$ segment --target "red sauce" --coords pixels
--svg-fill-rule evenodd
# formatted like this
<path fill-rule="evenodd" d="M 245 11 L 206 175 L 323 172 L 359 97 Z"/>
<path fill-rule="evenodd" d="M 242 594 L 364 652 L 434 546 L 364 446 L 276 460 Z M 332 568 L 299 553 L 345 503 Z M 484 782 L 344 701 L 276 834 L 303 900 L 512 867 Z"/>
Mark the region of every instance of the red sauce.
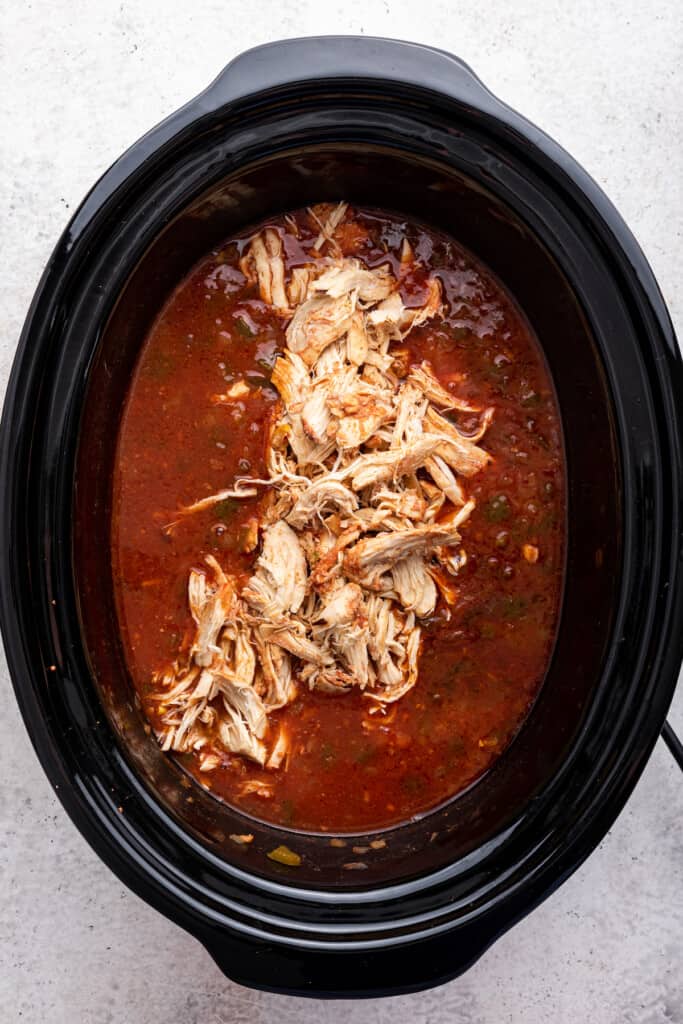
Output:
<path fill-rule="evenodd" d="M 553 386 L 539 346 L 521 311 L 490 271 L 445 235 L 389 214 L 355 210 L 340 236 L 343 250 L 372 264 L 398 260 L 402 238 L 407 235 L 424 269 L 402 287 L 404 302 L 422 303 L 427 272 L 440 276 L 446 301 L 445 316 L 413 330 L 407 341 L 414 362 L 430 359 L 444 386 L 457 375 L 457 394 L 496 411 L 482 444 L 494 457 L 490 466 L 465 484 L 478 506 L 461 531 L 469 560 L 455 582 L 459 598 L 451 610 L 441 604 L 425 625 L 418 684 L 383 716 L 368 716 L 368 702 L 355 692 L 334 696 L 303 690 L 293 704 L 273 714 L 288 724 L 296 754 L 285 771 L 266 771 L 240 757 L 226 755 L 223 765 L 209 775 L 199 773 L 194 755 L 179 755 L 179 761 L 218 797 L 259 818 L 295 828 L 322 831 L 363 831 L 410 819 L 460 792 L 488 769 L 515 736 L 540 688 L 552 649 L 561 597 L 564 535 L 564 469 L 560 422 Z M 183 519 L 170 535 L 162 528 L 177 518 L 178 507 L 232 485 L 236 475 L 264 476 L 264 428 L 277 395 L 269 384 L 270 369 L 284 339 L 282 323 L 238 270 L 238 259 L 248 240 L 246 235 L 229 242 L 197 265 L 170 297 L 143 346 L 122 417 L 115 470 L 112 559 L 121 635 L 131 675 L 153 727 L 157 706 L 149 700 L 152 673 L 173 661 L 190 623 L 186 592 L 189 571 L 212 552 L 227 572 L 249 576 L 255 557 L 239 550 L 246 522 L 257 513 L 261 498 L 228 501 Z M 295 214 L 301 236 L 286 235 L 289 266 L 305 261 L 318 230 L 304 211 Z M 218 408 L 210 399 L 244 374 L 261 390 L 244 402 Z M 245 778 L 268 779 L 273 797 L 237 794 Z"/>

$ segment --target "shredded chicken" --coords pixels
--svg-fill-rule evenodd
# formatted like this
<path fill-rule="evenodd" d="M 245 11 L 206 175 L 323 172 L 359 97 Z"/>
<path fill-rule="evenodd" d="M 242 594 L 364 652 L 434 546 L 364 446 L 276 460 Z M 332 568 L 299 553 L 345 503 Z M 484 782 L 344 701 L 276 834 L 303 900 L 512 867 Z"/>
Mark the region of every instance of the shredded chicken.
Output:
<path fill-rule="evenodd" d="M 320 233 L 314 245 L 314 250 L 320 252 L 325 244 L 329 244 L 333 251 L 338 252 L 339 247 L 334 236 L 336 229 L 343 220 L 347 211 L 347 205 L 344 201 L 334 205 L 322 204 L 309 210 L 310 215 L 320 229 Z"/>
<path fill-rule="evenodd" d="M 357 687 L 380 714 L 417 683 L 423 620 L 432 615 L 440 598 L 448 606 L 458 601 L 454 579 L 467 560 L 460 529 L 475 508 L 462 483 L 486 468 L 491 456 L 479 445 L 494 415 L 444 387 L 427 361 L 410 365 L 410 347 L 391 348 L 443 309 L 439 278 L 429 278 L 426 303 L 420 307 L 405 307 L 399 285 L 416 258 L 407 240 L 403 242 L 398 279 L 387 264 L 370 268 L 359 259 L 343 257 L 335 233 L 349 212 L 345 203 L 313 207 L 308 213 L 319 232 L 309 264 L 286 271 L 282 233 L 270 226 L 252 238 L 241 264 L 242 270 L 285 323 L 285 348 L 274 364 L 271 380 L 280 395 L 267 435 L 267 479 L 237 478 L 229 488 L 180 510 L 182 515 L 205 508 L 225 497 L 247 498 L 266 488 L 259 518 L 250 519 L 243 550 L 257 552 L 252 575 L 245 584 L 226 574 L 214 557 L 190 574 L 187 596 L 196 631 L 175 663 L 155 678 L 163 729 L 160 738 L 164 750 L 201 751 L 201 770 L 213 771 L 227 754 L 241 755 L 272 771 L 285 770 L 292 753 L 289 733 L 270 715 L 293 701 L 303 687 L 338 693 Z M 449 416 L 454 411 L 479 417 L 475 433 L 463 433 Z M 245 395 L 241 382 L 214 400 L 220 405 Z M 266 782 L 246 782 L 244 791 L 268 797 L 272 791 Z M 538 550 L 529 546 L 524 558 L 533 563 Z"/>
<path fill-rule="evenodd" d="M 243 598 L 266 618 L 271 620 L 284 613 L 298 611 L 304 599 L 306 591 L 307 569 L 306 560 L 297 535 L 287 523 L 281 521 L 273 524 L 265 530 L 261 553 L 257 561 L 257 570 L 242 594 Z"/>
<path fill-rule="evenodd" d="M 261 299 L 286 315 L 289 313 L 284 281 L 285 269 L 284 265 L 282 240 L 277 230 L 273 228 L 268 228 L 253 238 L 247 254 L 241 261 L 241 269 L 248 279 L 258 282 Z"/>
<path fill-rule="evenodd" d="M 338 297 L 327 295 L 314 296 L 298 307 L 287 328 L 287 344 L 290 351 L 300 356 L 309 368 L 314 365 L 321 353 L 332 343 L 345 335 L 353 315 L 356 296 L 352 293 L 344 293 Z"/>

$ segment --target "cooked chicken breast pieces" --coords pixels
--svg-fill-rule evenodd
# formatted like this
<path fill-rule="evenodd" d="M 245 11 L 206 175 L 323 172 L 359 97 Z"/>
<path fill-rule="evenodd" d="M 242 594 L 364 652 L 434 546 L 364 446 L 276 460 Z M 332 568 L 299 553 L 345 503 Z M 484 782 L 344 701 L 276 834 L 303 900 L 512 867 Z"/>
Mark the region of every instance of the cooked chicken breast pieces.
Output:
<path fill-rule="evenodd" d="M 463 484 L 486 467 L 492 457 L 479 445 L 494 415 L 444 386 L 428 362 L 410 365 L 410 346 L 393 351 L 391 346 L 442 311 L 442 288 L 437 276 L 428 279 L 426 301 L 419 308 L 404 305 L 400 283 L 415 266 L 415 253 L 404 239 L 397 278 L 388 264 L 372 267 L 342 254 L 335 234 L 349 213 L 346 203 L 308 211 L 320 231 L 307 264 L 287 270 L 281 230 L 269 226 L 252 238 L 240 267 L 286 324 L 284 350 L 274 364 L 271 381 L 281 397 L 267 431 L 266 480 L 236 479 L 220 494 L 240 498 L 265 490 L 262 517 L 252 523 L 250 547 L 256 554 L 252 575 L 245 584 L 227 575 L 215 559 L 190 574 L 187 596 L 196 631 L 186 653 L 157 677 L 159 706 L 164 706 L 162 744 L 168 750 L 204 750 L 202 764 L 207 773 L 221 762 L 220 752 L 243 756 L 270 770 L 284 770 L 292 754 L 288 731 L 268 716 L 292 702 L 303 687 L 338 693 L 357 686 L 372 703 L 371 712 L 400 699 L 417 682 L 422 631 L 419 623 L 433 614 L 438 601 L 457 602 L 457 575 L 466 558 L 460 529 L 473 511 Z M 475 433 L 461 432 L 453 413 L 479 416 Z M 209 496 L 182 510 L 183 515 L 207 506 L 221 496 Z"/>

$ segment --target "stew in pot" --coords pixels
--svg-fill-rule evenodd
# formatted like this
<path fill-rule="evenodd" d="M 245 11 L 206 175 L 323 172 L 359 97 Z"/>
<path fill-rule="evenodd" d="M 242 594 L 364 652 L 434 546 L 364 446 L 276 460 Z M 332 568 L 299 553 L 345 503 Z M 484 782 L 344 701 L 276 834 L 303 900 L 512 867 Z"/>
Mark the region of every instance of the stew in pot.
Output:
<path fill-rule="evenodd" d="M 121 420 L 115 468 L 111 545 L 115 593 L 126 660 L 145 713 L 162 747 L 215 796 L 262 820 L 310 831 L 351 832 L 381 828 L 422 814 L 471 785 L 511 743 L 539 691 L 551 655 L 561 598 L 565 533 L 563 448 L 556 396 L 538 343 L 520 310 L 491 272 L 447 235 L 397 215 L 338 203 L 291 212 L 227 243 L 191 271 L 162 309 L 142 349 Z"/>

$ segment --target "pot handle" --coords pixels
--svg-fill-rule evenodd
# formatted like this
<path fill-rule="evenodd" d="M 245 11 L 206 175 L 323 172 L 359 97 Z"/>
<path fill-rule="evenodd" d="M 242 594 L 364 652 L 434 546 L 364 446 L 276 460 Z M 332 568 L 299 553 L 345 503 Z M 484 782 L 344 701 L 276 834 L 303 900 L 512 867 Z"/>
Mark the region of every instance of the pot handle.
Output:
<path fill-rule="evenodd" d="M 223 933 L 200 939 L 209 954 L 226 977 L 242 985 L 288 995 L 324 998 L 372 998 L 401 995 L 442 984 L 460 976 L 472 966 L 499 935 L 509 927 L 509 923 L 492 931 L 481 931 L 478 927 L 471 933 L 448 937 L 442 935 L 415 942 L 367 951 L 325 951 L 281 945 Z"/>
<path fill-rule="evenodd" d="M 498 109 L 503 106 L 483 84 L 465 62 L 447 52 L 419 44 L 377 37 L 351 36 L 320 36 L 277 41 L 250 49 L 231 61 L 202 95 L 202 99 L 214 110 L 255 94 L 268 94 L 298 83 L 314 84 L 332 80 L 372 79 L 402 83 L 444 93 L 459 101 Z"/>

